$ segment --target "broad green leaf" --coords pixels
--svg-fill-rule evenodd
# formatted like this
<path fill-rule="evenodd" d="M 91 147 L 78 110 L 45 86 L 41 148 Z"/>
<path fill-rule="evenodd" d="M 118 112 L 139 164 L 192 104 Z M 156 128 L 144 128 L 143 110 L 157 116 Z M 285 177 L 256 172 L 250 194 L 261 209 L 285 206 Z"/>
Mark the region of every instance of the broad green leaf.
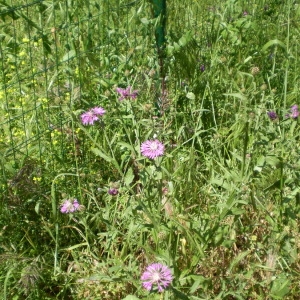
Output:
<path fill-rule="evenodd" d="M 286 45 L 284 43 L 277 39 L 273 39 L 275 40 L 271 40 L 268 42 L 262 47 L 262 51 L 266 51 L 269 47 L 271 47 L 275 45 L 277 45 L 283 48 L 286 53 Z"/>
<path fill-rule="evenodd" d="M 141 23 L 143 23 L 144 25 L 148 25 L 149 24 L 149 20 L 146 18 L 142 18 L 140 19 Z"/>
<path fill-rule="evenodd" d="M 194 277 L 193 275 L 194 282 L 191 288 L 190 289 L 190 293 L 192 294 L 198 289 L 201 284 L 207 280 L 205 277 L 199 275 L 195 275 Z"/>
<path fill-rule="evenodd" d="M 96 148 L 91 148 L 91 151 L 95 153 L 97 155 L 101 157 L 107 161 L 107 162 L 111 162 L 112 160 L 112 158 L 110 157 L 102 151 L 100 149 Z"/>
<path fill-rule="evenodd" d="M 289 288 L 291 284 L 290 280 L 283 274 L 281 274 L 273 281 L 271 291 L 271 296 L 275 298 L 276 299 L 282 299 L 288 294 L 290 290 Z"/>
<path fill-rule="evenodd" d="M 232 208 L 231 211 L 232 214 L 235 215 L 241 215 L 245 213 L 245 210 L 241 208 Z"/>
<path fill-rule="evenodd" d="M 140 298 L 135 297 L 137 296 L 131 295 L 127 295 L 126 297 L 121 300 L 140 300 Z"/>
<path fill-rule="evenodd" d="M 180 46 L 185 46 L 187 42 L 186 38 L 184 37 L 186 36 L 184 36 L 180 38 L 178 42 Z"/>
<path fill-rule="evenodd" d="M 134 179 L 134 176 L 132 168 L 129 168 L 125 176 L 124 181 L 125 185 L 128 186 L 131 184 Z"/>
<path fill-rule="evenodd" d="M 193 100 L 195 99 L 195 94 L 191 92 L 188 92 L 186 95 L 187 98 Z"/>
<path fill-rule="evenodd" d="M 275 167 L 279 165 L 280 163 L 280 159 L 279 159 L 275 156 L 271 155 L 267 155 L 269 156 L 266 156 L 266 163 L 272 166 L 276 166 Z"/>
<path fill-rule="evenodd" d="M 40 211 L 40 202 L 37 202 L 35 206 L 35 211 L 38 215 Z"/>
<path fill-rule="evenodd" d="M 183 47 L 190 41 L 192 36 L 191 36 L 190 32 L 188 32 L 180 38 L 178 42 L 181 47 Z"/>
<path fill-rule="evenodd" d="M 71 59 L 76 56 L 76 54 L 75 50 L 71 50 L 67 53 L 66 53 L 62 59 L 62 62 L 69 61 Z"/>
<path fill-rule="evenodd" d="M 129 150 L 133 152 L 134 152 L 134 148 L 129 143 L 123 142 L 118 142 L 117 144 L 123 147 L 124 147 Z"/>

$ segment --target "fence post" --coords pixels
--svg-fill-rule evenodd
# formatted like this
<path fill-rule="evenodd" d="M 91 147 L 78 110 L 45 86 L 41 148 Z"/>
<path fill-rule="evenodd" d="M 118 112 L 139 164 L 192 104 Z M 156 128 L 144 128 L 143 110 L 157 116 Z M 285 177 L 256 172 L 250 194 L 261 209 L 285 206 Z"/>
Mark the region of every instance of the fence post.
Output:
<path fill-rule="evenodd" d="M 164 65 L 165 54 L 166 30 L 166 22 L 167 16 L 166 0 L 151 0 L 153 7 L 153 12 L 154 18 L 160 18 L 155 31 L 155 35 L 158 54 L 160 68 L 161 88 L 161 96 L 160 101 L 157 103 L 161 116 L 164 112 L 165 105 L 166 99 L 166 94 L 165 77 L 166 77 Z"/>
<path fill-rule="evenodd" d="M 159 23 L 155 30 L 156 42 L 159 52 L 161 52 L 165 46 L 165 37 L 166 17 L 166 0 L 152 0 L 154 17 L 156 18 L 160 17 Z"/>

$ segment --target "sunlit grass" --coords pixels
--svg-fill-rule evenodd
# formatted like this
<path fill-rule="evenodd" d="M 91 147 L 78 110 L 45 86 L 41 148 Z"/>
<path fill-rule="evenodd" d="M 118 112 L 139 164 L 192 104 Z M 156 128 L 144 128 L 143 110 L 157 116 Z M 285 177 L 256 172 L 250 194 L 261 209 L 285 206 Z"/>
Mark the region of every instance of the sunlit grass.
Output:
<path fill-rule="evenodd" d="M 0 16 L 3 20 L 0 47 L 0 149 L 1 172 L 0 263 L 1 299 L 289 299 L 297 299 L 299 292 L 299 139 L 298 110 L 291 111 L 291 107 L 298 104 L 299 34 L 296 23 L 299 17 L 299 5 L 291 1 L 178 1 L 168 3 L 167 41 L 163 63 L 158 58 L 154 34 L 157 20 L 152 17 L 150 1 L 95 1 L 85 2 L 79 1 L 45 1 L 33 5 L 20 1 L 12 5 L 6 2 L 0 4 Z M 141 274 L 155 261 L 169 267 L 172 273 L 172 283 L 161 293 L 147 291 L 142 287 Z M 164 144 L 156 158 L 150 156 L 143 146 L 147 140 L 156 140 Z M 84 114 L 96 107 L 102 107 L 107 111 L 91 121 L 92 116 Z M 158 153 L 153 142 L 149 151 Z M 162 65 L 167 77 L 161 78 Z"/>

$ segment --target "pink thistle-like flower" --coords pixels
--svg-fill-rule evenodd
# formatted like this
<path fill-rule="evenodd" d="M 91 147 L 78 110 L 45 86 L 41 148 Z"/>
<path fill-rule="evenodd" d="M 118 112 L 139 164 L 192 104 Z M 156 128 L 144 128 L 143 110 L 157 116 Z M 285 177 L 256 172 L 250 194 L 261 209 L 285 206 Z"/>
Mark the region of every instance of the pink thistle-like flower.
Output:
<path fill-rule="evenodd" d="M 156 140 L 148 140 L 142 143 L 141 146 L 141 151 L 142 155 L 151 159 L 153 159 L 164 154 L 164 146 L 159 140 L 155 139 Z"/>
<path fill-rule="evenodd" d="M 153 263 L 147 267 L 144 273 L 142 274 L 141 279 L 143 281 L 142 285 L 146 290 L 150 291 L 155 287 L 157 288 L 159 292 L 163 292 L 170 284 L 172 282 L 173 278 L 171 271 L 168 267 L 160 263 Z"/>
<path fill-rule="evenodd" d="M 72 213 L 76 211 L 81 210 L 82 206 L 79 203 L 77 199 L 69 199 L 65 200 L 61 206 L 60 212 L 61 211 L 63 213 Z"/>
<path fill-rule="evenodd" d="M 125 89 L 121 88 L 116 88 L 116 92 L 119 94 L 120 94 L 119 100 L 122 101 L 122 100 L 131 98 L 132 99 L 136 99 L 136 98 L 138 94 L 138 90 L 131 91 L 131 86 L 129 86 Z"/>
<path fill-rule="evenodd" d="M 93 125 L 95 121 L 97 121 L 99 120 L 99 116 L 103 116 L 104 115 L 106 111 L 101 107 L 95 107 L 86 112 L 81 115 L 81 120 L 84 126 L 85 125 Z"/>
<path fill-rule="evenodd" d="M 298 110 L 298 105 L 293 105 L 291 108 L 291 115 L 290 115 L 293 119 L 297 119 L 300 113 Z"/>

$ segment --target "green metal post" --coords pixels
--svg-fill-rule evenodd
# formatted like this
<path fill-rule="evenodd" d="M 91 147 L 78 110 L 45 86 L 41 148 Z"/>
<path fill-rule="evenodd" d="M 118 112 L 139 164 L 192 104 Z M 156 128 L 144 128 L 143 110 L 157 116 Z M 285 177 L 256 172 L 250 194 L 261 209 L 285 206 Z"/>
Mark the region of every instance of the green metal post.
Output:
<path fill-rule="evenodd" d="M 153 13 L 155 18 L 160 17 L 160 21 L 155 31 L 156 39 L 156 43 L 159 50 L 159 51 L 163 50 L 163 49 L 165 45 L 165 37 L 166 17 L 166 0 L 152 0 L 153 8 Z"/>
<path fill-rule="evenodd" d="M 155 35 L 158 54 L 160 68 L 161 88 L 161 94 L 160 101 L 156 104 L 158 107 L 161 115 L 163 115 L 165 106 L 166 98 L 166 90 L 165 77 L 166 77 L 164 65 L 165 56 L 166 30 L 167 11 L 166 4 L 166 0 L 151 0 L 153 7 L 153 14 L 155 18 L 159 18 L 159 21 L 155 30 Z"/>

